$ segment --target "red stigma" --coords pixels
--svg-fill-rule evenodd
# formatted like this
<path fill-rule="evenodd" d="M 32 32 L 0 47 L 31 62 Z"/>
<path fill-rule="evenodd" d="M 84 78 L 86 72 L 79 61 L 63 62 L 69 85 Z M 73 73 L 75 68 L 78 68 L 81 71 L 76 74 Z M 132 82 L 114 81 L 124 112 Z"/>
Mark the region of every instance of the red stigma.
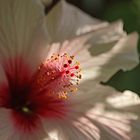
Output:
<path fill-rule="evenodd" d="M 71 73 L 71 77 L 74 77 L 76 75 L 73 73 Z"/>
<path fill-rule="evenodd" d="M 75 69 L 79 69 L 79 66 L 75 66 Z"/>
<path fill-rule="evenodd" d="M 66 74 L 69 74 L 69 71 L 66 71 Z"/>
<path fill-rule="evenodd" d="M 64 67 L 67 68 L 69 66 L 66 64 L 64 64 Z"/>
<path fill-rule="evenodd" d="M 72 62 L 72 60 L 68 60 L 68 63 L 71 64 Z"/>

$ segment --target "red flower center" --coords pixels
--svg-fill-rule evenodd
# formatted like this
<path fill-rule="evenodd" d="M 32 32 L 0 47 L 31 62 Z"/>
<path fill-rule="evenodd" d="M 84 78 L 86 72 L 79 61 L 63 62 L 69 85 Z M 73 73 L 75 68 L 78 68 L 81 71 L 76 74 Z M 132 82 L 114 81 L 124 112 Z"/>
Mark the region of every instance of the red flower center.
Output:
<path fill-rule="evenodd" d="M 29 66 L 26 65 L 24 61 L 19 58 L 15 60 L 11 60 L 4 64 L 4 69 L 7 79 L 7 83 L 3 83 L 0 87 L 0 106 L 10 109 L 12 112 L 12 117 L 14 124 L 18 129 L 23 130 L 27 132 L 33 130 L 36 128 L 41 118 L 62 118 L 66 115 L 68 111 L 68 107 L 66 104 L 66 100 L 64 100 L 68 98 L 68 93 L 76 91 L 78 83 L 81 78 L 80 69 L 79 63 L 74 61 L 74 57 L 67 54 L 62 55 L 58 55 L 54 54 L 51 58 L 46 60 L 45 62 L 40 65 L 38 69 L 35 73 L 31 75 L 31 71 L 29 70 Z"/>

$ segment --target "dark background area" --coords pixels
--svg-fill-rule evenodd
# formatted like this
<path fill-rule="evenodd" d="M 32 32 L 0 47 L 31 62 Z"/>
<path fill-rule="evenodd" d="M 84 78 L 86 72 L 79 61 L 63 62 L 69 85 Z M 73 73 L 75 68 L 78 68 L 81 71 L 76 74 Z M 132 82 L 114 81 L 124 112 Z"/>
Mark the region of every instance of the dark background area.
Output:
<path fill-rule="evenodd" d="M 140 0 L 66 0 L 70 3 L 78 7 L 88 14 L 94 17 L 111 22 L 120 19 L 122 19 L 124 23 L 124 30 L 128 33 L 135 31 L 138 31 L 136 32 L 140 33 Z M 112 86 L 121 91 L 128 89 L 133 91 L 139 94 L 140 96 L 140 65 L 131 71 L 125 72 L 120 71 L 111 78 L 106 84 L 112 85 Z M 46 15 L 49 11 L 59 0 L 54 0 L 52 5 L 50 5 L 50 7 L 45 9 Z M 140 42 L 138 47 L 139 53 L 140 51 Z"/>

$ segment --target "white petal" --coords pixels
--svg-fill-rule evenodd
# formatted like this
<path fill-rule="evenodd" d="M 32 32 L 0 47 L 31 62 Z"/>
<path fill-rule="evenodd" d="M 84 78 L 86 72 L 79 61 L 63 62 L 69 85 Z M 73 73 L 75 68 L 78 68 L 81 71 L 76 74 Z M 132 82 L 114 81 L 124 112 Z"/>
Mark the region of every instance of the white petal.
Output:
<path fill-rule="evenodd" d="M 51 122 L 52 121 L 48 122 L 45 122 L 47 123 L 43 126 L 46 126 L 47 129 L 47 127 L 51 125 L 54 129 L 53 130 L 49 132 L 49 134 L 52 140 L 78 140 L 76 139 L 81 140 L 94 140 L 95 138 L 99 139 L 99 137 L 100 137 L 98 132 L 99 132 L 98 128 L 97 128 L 92 124 L 88 122 L 90 121 L 85 119 L 81 120 L 78 120 L 74 122 L 74 121 L 72 122 L 71 120 L 67 120 L 63 119 L 65 120 L 58 120 Z M 89 123 L 89 125 L 87 125 L 87 126 L 83 128 L 85 122 L 85 124 Z M 48 130 L 46 129 L 47 131 L 48 133 Z M 83 123 L 80 122 L 82 121 Z"/>
<path fill-rule="evenodd" d="M 48 58 L 54 53 L 67 53 L 76 56 L 76 58 L 81 64 L 82 69 L 83 73 L 83 81 L 89 79 L 93 79 L 98 82 L 102 81 L 106 81 L 119 70 L 130 70 L 138 64 L 138 55 L 136 46 L 137 46 L 138 35 L 135 33 L 127 36 L 123 30 L 123 25 L 121 21 L 119 21 L 109 25 L 108 23 L 103 23 L 99 21 L 96 21 L 90 17 L 90 18 L 82 12 L 76 8 L 62 0 L 62 1 L 55 6 L 55 7 L 46 18 L 47 22 L 46 23 L 47 32 L 50 37 L 51 35 L 52 41 L 61 41 L 61 43 L 55 43 L 52 45 L 50 45 L 50 50 L 48 53 Z M 83 34 L 79 36 L 75 36 L 79 34 Z M 89 18 L 86 21 L 85 18 Z M 92 56 L 94 58 L 91 58 L 91 54 Z M 73 20 L 73 24 L 71 23 Z"/>
<path fill-rule="evenodd" d="M 94 105 L 102 103 L 106 103 L 106 99 L 111 96 L 117 93 L 116 92 L 116 91 L 109 87 L 100 85 L 93 81 L 89 80 L 79 85 L 77 93 L 75 96 L 71 96 L 70 101 L 74 107 L 77 111 L 80 111 L 85 112 L 93 108 L 94 106 Z"/>
<path fill-rule="evenodd" d="M 104 86 L 100 84 L 98 84 L 93 80 L 89 80 L 79 85 L 79 88 L 77 92 L 76 96 L 71 96 L 70 101 L 73 105 L 75 105 L 74 109 L 85 112 L 89 110 L 95 106 L 93 105 L 99 104 L 103 104 L 109 107 L 115 108 L 118 109 L 129 108 L 133 107 L 133 109 L 132 110 L 126 109 L 126 111 L 135 111 L 134 108 L 136 109 L 137 108 L 136 105 L 139 106 L 140 104 L 140 98 L 134 93 L 130 91 L 124 91 L 124 93 L 119 92 L 112 88 L 108 86 Z M 77 105 L 77 109 L 76 107 Z"/>
<path fill-rule="evenodd" d="M 30 61 L 34 59 L 34 63 L 37 63 L 39 58 L 37 57 L 41 57 L 39 53 L 41 50 L 42 44 L 44 43 L 43 41 L 44 37 L 42 21 L 43 15 L 43 6 L 40 4 L 36 3 L 36 1 L 32 0 L 1 0 L 0 3 L 0 56 L 1 60 L 6 58 L 13 57 L 17 57 L 21 56 L 25 58 Z"/>
<path fill-rule="evenodd" d="M 132 140 L 132 138 L 136 137 L 140 138 L 140 135 L 138 131 L 140 128 L 135 124 L 137 123 L 140 116 L 140 111 L 136 108 L 140 108 L 140 98 L 133 93 L 129 91 L 125 91 L 123 94 L 119 92 L 118 92 L 112 88 L 95 84 L 90 81 L 88 82 L 90 83 L 81 85 L 82 89 L 77 97 L 71 98 L 72 107 L 71 108 L 70 120 L 76 120 L 76 118 L 84 118 L 89 119 L 89 121 L 95 125 L 100 131 L 100 133 L 101 139 L 106 140 L 121 140 L 123 139 L 128 140 Z M 129 99 L 127 104 L 127 100 L 122 102 L 122 100 L 126 99 L 130 98 L 128 97 L 132 98 L 130 103 Z M 126 106 L 127 107 L 129 108 L 125 110 Z M 113 103 L 114 100 L 114 105 Z"/>
<path fill-rule="evenodd" d="M 119 22 L 121 21 L 110 24 L 110 25 L 98 30 L 89 32 L 90 33 L 83 34 L 72 39 L 66 38 L 68 39 L 61 43 L 53 43 L 53 45 L 50 45 L 50 51 L 48 52 L 48 56 L 51 56 L 53 52 L 54 53 L 66 53 L 64 52 L 71 54 L 69 55 L 74 55 L 79 58 L 77 59 L 79 60 L 80 58 L 80 63 L 82 61 L 81 59 L 87 60 L 86 61 L 91 59 L 91 57 L 90 53 L 91 52 L 93 56 L 94 55 L 95 56 L 101 53 L 103 53 L 111 49 L 119 39 L 125 35 L 122 28 L 122 22 Z M 83 59 L 83 53 L 85 57 Z M 90 48 L 90 52 L 88 49 Z M 106 40 L 105 38 L 106 36 Z"/>
<path fill-rule="evenodd" d="M 124 93 L 118 92 L 112 88 L 106 86 L 98 85 L 91 81 L 80 86 L 81 92 L 73 97 L 69 98 L 68 102 L 70 101 L 71 112 L 70 112 L 68 116 L 64 117 L 61 121 L 61 119 L 52 120 L 48 120 L 44 123 L 45 129 L 53 140 L 78 140 L 76 139 L 85 140 L 121 140 L 139 140 L 140 136 L 139 131 L 140 130 L 139 123 L 140 111 L 138 111 L 135 107 L 136 103 L 138 108 L 140 107 L 140 98 L 133 93 L 129 91 L 125 91 Z M 122 99 L 128 99 L 131 95 L 131 100 L 130 104 L 124 105 L 124 102 L 121 106 L 118 102 L 122 102 Z M 108 101 L 112 99 L 114 99 L 114 104 L 116 104 L 120 106 L 114 106 L 112 102 Z M 125 110 L 126 106 L 130 109 Z M 119 99 L 116 103 L 116 98 Z"/>
<path fill-rule="evenodd" d="M 137 33 L 133 33 L 129 35 L 122 38 L 111 50 L 106 53 L 101 54 L 94 58 L 89 60 L 89 62 L 86 62 L 84 65 L 85 68 L 83 72 L 84 74 L 84 78 L 87 79 L 93 78 L 96 81 L 106 81 L 113 75 L 118 71 L 121 70 L 127 71 L 125 70 L 130 70 L 135 67 L 138 63 L 139 62 L 137 49 L 138 35 Z"/>
<path fill-rule="evenodd" d="M 72 39 L 70 39 L 67 37 L 65 41 L 61 43 L 55 43 L 54 45 L 50 46 L 50 50 L 48 54 L 48 58 L 49 57 L 54 53 L 63 53 L 65 52 L 70 54 L 76 56 L 76 59 L 81 63 L 83 75 L 83 81 L 87 79 L 93 79 L 98 82 L 102 81 L 106 81 L 119 70 L 129 70 L 136 66 L 138 63 L 137 43 L 138 39 L 138 34 L 134 33 L 128 36 L 123 32 L 122 22 L 119 21 L 109 25 L 103 26 L 102 27 L 85 34 L 83 34 Z"/>
<path fill-rule="evenodd" d="M 91 31 L 96 29 L 101 28 L 107 25 L 107 23 L 106 23 L 99 25 L 97 25 L 101 22 L 99 20 L 92 18 L 84 13 L 82 11 L 75 7 L 69 4 L 63 0 L 61 0 L 50 12 L 47 16 L 46 19 L 46 25 L 48 36 L 50 36 L 50 39 L 54 42 L 64 41 L 66 39 L 71 38 L 75 36 L 78 34 Z M 84 29 L 82 28 L 85 27 Z"/>
<path fill-rule="evenodd" d="M 113 139 L 116 140 L 120 140 L 124 139 L 127 140 L 131 140 L 131 130 L 130 119 L 134 119 L 132 118 L 134 117 L 128 114 L 119 113 L 114 111 L 114 112 L 112 111 L 111 113 L 103 110 L 101 112 L 101 107 L 97 107 L 95 108 L 99 111 L 97 113 L 96 110 L 93 110 L 87 113 L 87 117 L 93 121 L 100 130 L 101 138 L 101 140 L 102 140 L 106 139 L 105 140 L 109 139 L 109 140 Z"/>
<path fill-rule="evenodd" d="M 110 105 L 117 108 L 121 108 L 128 107 L 133 105 L 137 105 L 140 104 L 140 99 L 138 95 L 133 92 L 129 91 L 125 91 L 124 93 L 118 96 L 119 95 L 115 95 L 113 96 L 108 98 L 107 101 Z"/>
<path fill-rule="evenodd" d="M 31 133 L 22 132 L 16 128 L 16 127 L 13 122 L 11 115 L 11 111 L 10 110 L 1 108 L 0 111 L 0 139 L 3 140 L 42 140 L 46 135 L 46 134 L 43 129 L 44 128 L 40 127 L 36 130 L 30 134 Z"/>

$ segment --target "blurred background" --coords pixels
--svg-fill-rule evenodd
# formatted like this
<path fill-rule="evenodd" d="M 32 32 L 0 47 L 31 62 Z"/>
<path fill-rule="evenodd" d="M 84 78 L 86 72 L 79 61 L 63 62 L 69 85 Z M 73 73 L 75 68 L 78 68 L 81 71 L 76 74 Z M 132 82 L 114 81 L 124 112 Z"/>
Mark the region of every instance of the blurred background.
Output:
<path fill-rule="evenodd" d="M 124 30 L 128 32 L 129 33 L 135 31 L 137 31 L 140 35 L 140 0 L 66 0 L 70 3 L 78 7 L 84 11 L 88 14 L 99 19 L 106 20 L 111 22 L 120 19 L 122 19 L 124 23 Z M 104 84 L 110 85 L 121 91 L 123 91 L 126 89 L 132 90 L 140 95 L 140 65 L 131 71 L 126 72 L 120 71 L 116 74 L 106 83 Z M 50 9 L 56 4 L 59 0 L 54 0 L 52 6 L 51 4 Z M 139 42 L 138 49 L 140 53 L 140 44 Z"/>

